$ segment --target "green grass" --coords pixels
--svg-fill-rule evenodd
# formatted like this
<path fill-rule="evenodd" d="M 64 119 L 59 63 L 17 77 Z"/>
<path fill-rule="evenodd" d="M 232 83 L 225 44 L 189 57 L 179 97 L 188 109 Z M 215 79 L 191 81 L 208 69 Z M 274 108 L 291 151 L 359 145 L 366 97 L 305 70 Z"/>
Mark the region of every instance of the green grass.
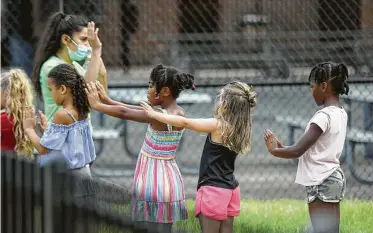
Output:
<path fill-rule="evenodd" d="M 249 199 L 241 200 L 241 211 L 240 216 L 235 219 L 234 228 L 234 233 L 304 233 L 306 228 L 309 223 L 308 209 L 305 201 L 291 200 L 259 201 Z M 341 203 L 341 233 L 373 233 L 373 201 L 350 200 L 346 200 Z M 189 212 L 189 219 L 175 224 L 175 228 L 183 229 L 187 232 L 192 232 L 201 233 L 198 219 L 194 217 L 194 201 L 187 201 Z M 116 232 L 106 229 L 101 232 L 109 233 Z M 128 213 L 128 208 L 124 207 L 122 209 Z"/>

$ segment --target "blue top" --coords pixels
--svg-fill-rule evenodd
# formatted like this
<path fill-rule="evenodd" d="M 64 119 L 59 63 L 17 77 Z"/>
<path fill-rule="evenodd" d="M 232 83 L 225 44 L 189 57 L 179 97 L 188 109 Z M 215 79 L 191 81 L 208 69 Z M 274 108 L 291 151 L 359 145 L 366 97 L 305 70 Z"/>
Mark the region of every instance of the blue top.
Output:
<path fill-rule="evenodd" d="M 41 139 L 40 144 L 49 149 L 48 153 L 40 156 L 40 165 L 42 166 L 57 160 L 63 160 L 66 162 L 68 169 L 74 169 L 81 168 L 94 161 L 96 156 L 95 154 L 95 150 L 89 118 L 79 121 L 77 121 L 73 118 L 75 122 L 69 125 L 62 125 L 51 122 L 45 131 Z"/>

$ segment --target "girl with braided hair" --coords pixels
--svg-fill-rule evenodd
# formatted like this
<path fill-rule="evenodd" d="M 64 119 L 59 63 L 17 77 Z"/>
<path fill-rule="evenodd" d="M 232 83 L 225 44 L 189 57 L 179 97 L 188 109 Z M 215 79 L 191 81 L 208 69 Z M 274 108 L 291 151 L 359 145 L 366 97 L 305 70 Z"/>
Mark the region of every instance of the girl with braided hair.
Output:
<path fill-rule="evenodd" d="M 24 131 L 33 144 L 37 151 L 41 154 L 40 164 L 42 166 L 49 164 L 58 160 L 63 160 L 66 164 L 68 169 L 75 170 L 80 170 L 84 173 L 90 176 L 89 164 L 95 160 L 95 151 L 90 124 L 88 116 L 90 109 L 86 94 L 84 90 L 86 86 L 83 78 L 72 65 L 66 64 L 60 64 L 51 70 L 48 79 L 48 87 L 56 104 L 62 108 L 56 112 L 51 122 L 44 126 L 45 129 L 41 138 L 35 133 L 35 116 L 32 107 L 26 111 L 23 122 Z"/>
<path fill-rule="evenodd" d="M 221 89 L 219 97 L 220 98 L 216 108 L 214 118 L 204 119 L 190 119 L 183 116 L 171 115 L 164 114 L 153 110 L 153 108 L 143 101 L 141 104 L 149 118 L 180 128 L 186 128 L 200 132 L 208 133 L 201 159 L 196 199 L 195 216 L 199 218 L 200 223 L 203 233 L 233 233 L 233 218 L 239 215 L 240 209 L 240 190 L 238 182 L 235 178 L 234 174 L 235 166 L 235 161 L 239 153 L 245 154 L 251 150 L 251 142 L 252 112 L 257 102 L 257 95 L 250 86 L 244 83 L 235 81 L 228 84 Z"/>
<path fill-rule="evenodd" d="M 97 83 L 88 83 L 87 93 L 90 105 L 93 109 L 118 118 L 149 124 L 146 135 L 138 158 L 134 176 L 131 209 L 133 219 L 141 226 L 146 226 L 148 232 L 167 233 L 171 233 L 173 223 L 187 218 L 187 210 L 185 200 L 184 186 L 181 174 L 175 159 L 177 149 L 184 131 L 183 127 L 175 127 L 158 121 L 149 117 L 141 107 L 120 103 L 109 98 L 101 85 Z M 184 109 L 177 104 L 177 99 L 182 91 L 186 89 L 194 89 L 194 79 L 193 75 L 183 73 L 172 67 L 167 67 L 162 65 L 158 65 L 151 71 L 147 96 L 149 102 L 154 106 L 160 106 L 157 110 L 171 116 L 184 116 Z"/>
<path fill-rule="evenodd" d="M 318 110 L 309 122 L 306 128 L 305 133 L 298 142 L 290 146 L 283 146 L 270 130 L 266 129 L 264 133 L 265 142 L 270 153 L 276 157 L 290 159 L 299 158 L 298 168 L 295 182 L 306 187 L 309 211 L 314 233 L 339 233 L 340 215 L 339 202 L 343 199 L 345 187 L 345 177 L 343 172 L 340 167 L 340 163 L 339 159 L 343 151 L 347 128 L 347 113 L 340 103 L 338 96 L 349 93 L 349 87 L 347 83 L 348 70 L 345 64 L 336 64 L 332 62 L 326 62 L 317 65 L 310 71 L 309 80 L 312 90 L 312 94 L 317 105 L 324 107 Z"/>

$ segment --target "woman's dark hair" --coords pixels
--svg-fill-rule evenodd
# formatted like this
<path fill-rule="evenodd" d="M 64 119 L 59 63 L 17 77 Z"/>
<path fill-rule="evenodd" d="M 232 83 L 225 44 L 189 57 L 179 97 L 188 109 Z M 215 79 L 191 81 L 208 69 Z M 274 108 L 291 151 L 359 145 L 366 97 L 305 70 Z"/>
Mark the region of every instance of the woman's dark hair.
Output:
<path fill-rule="evenodd" d="M 48 78 L 52 79 L 54 84 L 57 86 L 63 85 L 70 88 L 72 92 L 74 106 L 76 107 L 81 118 L 86 118 L 90 110 L 88 99 L 85 91 L 86 85 L 84 78 L 77 72 L 73 65 L 65 64 L 60 64 L 52 69 L 48 75 Z"/>
<path fill-rule="evenodd" d="M 41 37 L 38 43 L 34 60 L 34 64 L 31 77 L 36 91 L 40 98 L 42 94 L 39 75 L 40 77 L 40 71 L 43 64 L 48 58 L 56 54 L 61 47 L 61 36 L 64 34 L 72 36 L 73 32 L 79 32 L 85 27 L 87 27 L 88 21 L 84 17 L 75 15 L 66 15 L 60 12 L 56 12 L 49 19 Z"/>
<path fill-rule="evenodd" d="M 336 94 L 341 95 L 345 94 L 348 95 L 349 89 L 349 85 L 347 84 L 348 74 L 348 70 L 346 65 L 342 63 L 325 62 L 319 64 L 312 69 L 309 76 L 309 82 L 314 82 L 318 84 L 330 81 L 334 90 Z"/>
<path fill-rule="evenodd" d="M 167 67 L 160 64 L 159 63 L 152 71 L 150 75 L 150 80 L 154 83 L 156 90 L 157 94 L 158 93 L 160 92 L 162 87 L 168 87 L 170 90 L 173 97 L 178 98 L 180 93 L 185 89 L 190 89 L 194 90 L 195 89 L 194 82 L 194 76 L 190 74 L 183 73 L 172 67 Z"/>

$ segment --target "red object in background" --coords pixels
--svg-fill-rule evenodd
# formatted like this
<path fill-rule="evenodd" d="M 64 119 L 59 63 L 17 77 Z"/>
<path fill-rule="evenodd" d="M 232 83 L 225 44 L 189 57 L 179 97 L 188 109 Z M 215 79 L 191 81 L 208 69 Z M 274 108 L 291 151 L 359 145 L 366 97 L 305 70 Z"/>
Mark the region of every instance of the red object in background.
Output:
<path fill-rule="evenodd" d="M 3 151 L 14 150 L 16 143 L 16 141 L 13 130 L 13 126 L 12 117 L 7 113 L 2 111 L 1 116 L 0 126 L 1 130 L 1 150 Z"/>

